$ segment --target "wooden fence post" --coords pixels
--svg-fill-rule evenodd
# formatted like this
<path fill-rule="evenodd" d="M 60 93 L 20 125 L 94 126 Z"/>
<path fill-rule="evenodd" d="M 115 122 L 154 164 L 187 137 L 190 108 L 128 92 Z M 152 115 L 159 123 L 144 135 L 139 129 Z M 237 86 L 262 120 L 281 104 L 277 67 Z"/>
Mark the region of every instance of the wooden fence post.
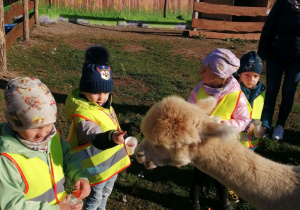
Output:
<path fill-rule="evenodd" d="M 194 15 L 193 13 L 193 18 L 198 19 L 199 14 L 198 13 L 196 10 L 195 12 L 193 7 L 193 11 Z M 197 29 L 198 28 L 193 28 L 193 31 L 196 31 Z M 195 0 L 195 2 L 199 2 L 199 0 Z"/>
<path fill-rule="evenodd" d="M 23 18 L 24 16 L 23 21 L 23 35 L 24 41 L 29 41 L 29 17 L 28 4 L 28 0 L 23 0 L 23 15 L 24 13 Z"/>
<path fill-rule="evenodd" d="M 3 72 L 3 74 L 6 74 L 7 72 L 6 52 L 6 45 L 5 32 L 4 15 L 4 5 L 3 0 L 0 0 L 0 72 Z"/>
<path fill-rule="evenodd" d="M 38 10 L 39 0 L 35 0 L 34 3 L 34 11 L 35 19 L 36 27 L 39 27 L 39 15 Z"/>

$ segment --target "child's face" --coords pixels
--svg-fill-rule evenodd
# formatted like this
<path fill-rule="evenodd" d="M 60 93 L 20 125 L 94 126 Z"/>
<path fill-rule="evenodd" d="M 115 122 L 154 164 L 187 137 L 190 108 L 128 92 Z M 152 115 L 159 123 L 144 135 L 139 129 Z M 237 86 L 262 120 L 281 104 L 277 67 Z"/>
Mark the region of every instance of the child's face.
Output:
<path fill-rule="evenodd" d="M 84 94 L 86 98 L 91 102 L 97 103 L 100 107 L 101 106 L 108 100 L 109 96 L 109 92 L 92 93 L 82 92 L 83 96 Z"/>
<path fill-rule="evenodd" d="M 252 72 L 248 71 L 250 72 L 244 72 L 240 74 L 239 73 L 239 78 L 240 82 L 244 82 L 243 83 L 247 88 L 251 89 L 256 87 L 258 82 L 260 78 L 260 75 L 258 73 Z"/>
<path fill-rule="evenodd" d="M 21 131 L 17 131 L 20 136 L 25 140 L 32 142 L 38 143 L 43 141 L 46 136 L 51 132 L 53 128 L 53 124 L 52 123 L 41 127 L 40 127 L 29 129 L 28 129 Z"/>
<path fill-rule="evenodd" d="M 218 77 L 216 74 L 214 74 L 212 70 L 208 67 L 202 64 L 202 69 L 200 73 L 200 76 L 201 74 L 203 84 L 213 87 L 218 88 L 221 86 L 222 86 L 222 81 L 223 79 Z"/>

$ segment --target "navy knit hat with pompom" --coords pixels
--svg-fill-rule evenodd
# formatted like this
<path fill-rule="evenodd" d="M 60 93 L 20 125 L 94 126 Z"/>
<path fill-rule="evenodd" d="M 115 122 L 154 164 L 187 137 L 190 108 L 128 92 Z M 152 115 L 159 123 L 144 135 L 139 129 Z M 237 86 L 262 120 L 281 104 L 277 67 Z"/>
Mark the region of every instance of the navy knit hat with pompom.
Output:
<path fill-rule="evenodd" d="M 109 65 L 108 64 L 108 59 L 109 55 L 107 50 L 100 46 L 92 46 L 86 50 L 85 55 L 85 62 L 82 68 L 82 76 L 80 82 L 79 88 L 81 92 L 95 93 L 106 92 L 113 92 L 113 84 L 112 73 Z"/>
<path fill-rule="evenodd" d="M 240 66 L 237 72 L 237 74 L 240 74 L 246 72 L 254 72 L 259 74 L 260 75 L 261 75 L 263 68 L 263 62 L 259 55 L 255 52 L 257 51 L 250 51 L 242 56 L 240 60 Z"/>

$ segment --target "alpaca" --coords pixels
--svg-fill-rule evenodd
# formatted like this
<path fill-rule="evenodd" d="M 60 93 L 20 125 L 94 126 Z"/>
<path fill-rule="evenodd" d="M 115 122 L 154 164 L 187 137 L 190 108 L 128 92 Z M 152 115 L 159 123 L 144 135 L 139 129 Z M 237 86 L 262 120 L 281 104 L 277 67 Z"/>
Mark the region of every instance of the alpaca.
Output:
<path fill-rule="evenodd" d="M 192 104 L 177 96 L 170 96 L 157 103 L 148 111 L 141 124 L 141 130 L 146 138 L 136 147 L 135 154 L 139 163 L 143 163 L 147 169 L 152 169 L 158 166 L 172 165 L 179 167 L 191 163 L 200 170 L 214 178 L 235 192 L 242 198 L 258 209 L 300 209 L 300 166 L 294 166 L 281 164 L 267 159 L 257 154 L 243 146 L 237 139 L 238 133 L 236 128 L 222 124 L 218 124 L 211 119 L 206 113 L 210 113 L 216 104 L 216 99 L 210 97 L 200 101 L 196 104 Z"/>

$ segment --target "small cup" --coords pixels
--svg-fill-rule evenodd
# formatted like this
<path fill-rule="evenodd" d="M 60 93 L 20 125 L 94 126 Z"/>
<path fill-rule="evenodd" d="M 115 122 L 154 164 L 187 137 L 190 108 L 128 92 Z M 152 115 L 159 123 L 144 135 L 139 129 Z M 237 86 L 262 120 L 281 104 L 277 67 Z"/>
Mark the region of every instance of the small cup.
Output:
<path fill-rule="evenodd" d="M 134 151 L 138 143 L 138 140 L 134 137 L 127 137 L 125 140 L 125 144 L 128 155 L 133 155 L 134 153 Z"/>
<path fill-rule="evenodd" d="M 254 128 L 253 132 L 255 137 L 258 138 L 260 138 L 260 135 L 262 127 L 261 124 L 263 123 L 261 121 L 256 119 L 256 121 L 255 119 L 252 123 L 254 124 Z"/>
<path fill-rule="evenodd" d="M 74 195 L 73 194 L 69 194 L 67 198 L 67 202 L 69 205 L 73 205 L 80 204 L 82 207 L 83 205 L 83 201 L 79 199 Z"/>
<path fill-rule="evenodd" d="M 221 124 L 221 117 L 216 115 L 212 116 L 209 117 L 214 121 L 219 124 L 220 122 Z"/>

